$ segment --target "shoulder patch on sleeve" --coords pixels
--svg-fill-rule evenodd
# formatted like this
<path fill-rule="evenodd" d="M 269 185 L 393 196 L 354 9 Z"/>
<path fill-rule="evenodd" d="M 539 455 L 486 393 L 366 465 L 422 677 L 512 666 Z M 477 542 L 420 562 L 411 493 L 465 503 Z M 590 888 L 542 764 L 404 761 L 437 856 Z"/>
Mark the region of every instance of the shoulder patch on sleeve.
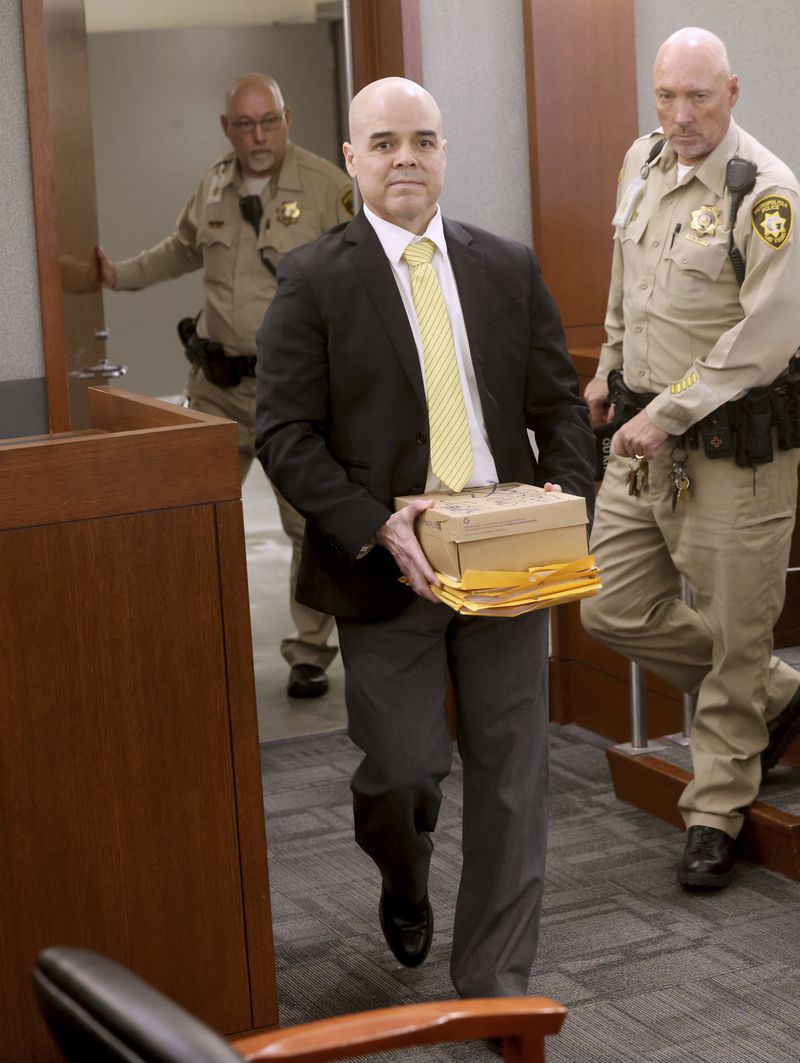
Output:
<path fill-rule="evenodd" d="M 341 206 L 349 213 L 351 217 L 354 215 L 354 196 L 352 186 L 343 192 L 340 198 Z"/>
<path fill-rule="evenodd" d="M 754 231 L 769 246 L 774 249 L 778 249 L 784 245 L 790 234 L 793 222 L 793 214 L 791 204 L 785 197 L 776 195 L 768 195 L 759 200 L 752 208 L 752 223 Z"/>

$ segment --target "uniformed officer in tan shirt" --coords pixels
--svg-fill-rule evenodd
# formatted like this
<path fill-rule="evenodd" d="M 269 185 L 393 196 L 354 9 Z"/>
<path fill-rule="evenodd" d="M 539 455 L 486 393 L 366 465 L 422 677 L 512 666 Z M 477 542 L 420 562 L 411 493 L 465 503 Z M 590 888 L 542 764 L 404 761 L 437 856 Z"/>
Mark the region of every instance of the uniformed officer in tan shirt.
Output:
<path fill-rule="evenodd" d="M 186 389 L 190 407 L 237 421 L 242 480 L 254 457 L 255 383 L 255 336 L 276 290 L 275 270 L 283 254 L 353 216 L 352 182 L 341 169 L 289 141 L 290 111 L 275 80 L 260 74 L 248 74 L 235 81 L 226 94 L 226 110 L 219 120 L 232 148 L 204 174 L 198 189 L 180 213 L 174 233 L 154 247 L 127 260 L 111 263 L 100 247 L 97 254 L 103 286 L 119 290 L 139 290 L 197 269 L 203 269 L 204 306 L 197 322 L 197 335 L 221 345 L 243 375 L 239 385 L 222 388 L 209 380 L 199 365 L 192 365 Z M 333 620 L 293 601 L 304 527 L 303 519 L 276 492 L 283 528 L 291 541 L 290 604 L 296 632 L 281 642 L 281 652 L 291 667 L 288 691 L 291 696 L 310 697 L 326 693 L 328 683 L 325 670 L 337 652 L 328 642 Z"/>
<path fill-rule="evenodd" d="M 713 451 L 725 443 L 724 434 L 707 433 L 710 453 L 684 445 L 683 434 L 703 418 L 754 388 L 770 385 L 787 366 L 800 341 L 800 241 L 793 225 L 800 205 L 800 186 L 789 168 L 732 121 L 731 112 L 740 92 L 721 40 L 706 31 L 690 27 L 671 36 L 658 51 L 654 68 L 655 103 L 663 129 L 633 143 L 620 176 L 611 285 L 600 368 L 585 393 L 596 426 L 610 417 L 607 376 L 620 367 L 628 389 L 656 396 L 616 432 L 598 503 L 591 544 L 604 575 L 604 591 L 581 606 L 583 623 L 594 636 L 698 699 L 690 743 L 695 775 L 678 802 L 689 833 L 677 878 L 686 887 L 721 887 L 733 877 L 733 845 L 747 808 L 756 797 L 763 772 L 775 764 L 800 728 L 800 674 L 773 656 L 772 630 L 784 602 L 787 563 L 796 507 L 799 449 L 780 449 L 773 429 L 773 460 L 745 468 Z M 733 241 L 744 263 L 741 286 L 729 253 L 732 195 L 726 185 L 726 165 L 733 156 L 754 162 L 758 172 L 753 186 L 740 202 Z M 694 592 L 694 611 L 680 599 L 679 575 L 685 576 Z"/>

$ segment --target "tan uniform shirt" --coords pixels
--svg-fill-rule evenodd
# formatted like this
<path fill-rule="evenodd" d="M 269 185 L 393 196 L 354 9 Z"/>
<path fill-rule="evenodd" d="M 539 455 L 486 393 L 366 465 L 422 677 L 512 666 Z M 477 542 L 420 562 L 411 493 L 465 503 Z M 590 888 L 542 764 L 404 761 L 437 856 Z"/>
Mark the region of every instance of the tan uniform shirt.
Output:
<path fill-rule="evenodd" d="M 668 143 L 651 167 L 626 222 L 616 227 L 611 287 L 605 325 L 608 339 L 601 352 L 598 375 L 603 378 L 615 367 L 623 366 L 625 383 L 634 391 L 658 393 L 647 409 L 656 427 L 677 436 L 708 413 L 752 387 L 768 384 L 783 370 L 800 343 L 800 241 L 792 226 L 800 203 L 800 186 L 789 168 L 752 137 L 732 123 L 720 145 L 678 182 L 676 153 Z M 726 164 L 735 154 L 758 165 L 755 187 L 741 202 L 733 235 L 745 263 L 745 279 L 740 289 L 728 253 L 732 196 L 725 186 Z M 619 206 L 662 133 L 656 132 L 636 141 L 626 156 L 620 179 Z"/>
<path fill-rule="evenodd" d="M 222 344 L 230 355 L 255 355 L 255 336 L 276 290 L 276 279 L 260 258 L 263 251 L 276 267 L 283 254 L 311 240 L 338 223 L 352 219 L 352 184 L 349 177 L 335 165 L 290 142 L 279 174 L 262 191 L 263 216 L 259 236 L 241 217 L 238 198 L 249 193 L 233 152 L 222 157 L 205 174 L 197 191 L 180 213 L 175 232 L 158 245 L 116 265 L 118 289 L 137 290 L 203 267 L 204 309 L 197 328 L 200 335 Z"/>

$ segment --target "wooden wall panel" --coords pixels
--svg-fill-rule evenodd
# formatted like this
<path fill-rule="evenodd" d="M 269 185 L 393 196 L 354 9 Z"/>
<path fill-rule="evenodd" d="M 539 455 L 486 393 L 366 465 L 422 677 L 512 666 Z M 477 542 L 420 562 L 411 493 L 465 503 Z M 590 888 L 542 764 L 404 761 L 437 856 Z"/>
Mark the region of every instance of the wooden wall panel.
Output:
<path fill-rule="evenodd" d="M 614 212 L 617 178 L 624 154 L 637 134 L 637 100 L 633 0 L 558 0 L 523 0 L 533 231 L 534 243 L 544 276 L 560 308 L 570 346 L 587 347 L 602 343 L 612 248 L 611 218 Z"/>
<path fill-rule="evenodd" d="M 621 655 L 603 646 L 589 636 L 581 624 L 579 605 L 575 603 L 558 607 L 553 618 L 551 668 L 551 718 L 560 723 L 575 723 L 616 742 L 630 741 L 629 681 L 629 662 Z M 667 733 L 680 732 L 682 725 L 681 693 L 656 676 L 646 672 L 647 733 L 651 739 Z"/>
<path fill-rule="evenodd" d="M 219 559 L 222 615 L 225 634 L 225 657 L 232 742 L 233 765 L 236 781 L 239 838 L 242 866 L 244 916 L 247 933 L 251 986 L 252 1026 L 256 1028 L 274 1025 L 278 1022 L 276 981 L 272 937 L 272 917 L 267 863 L 263 860 L 264 823 L 258 727 L 255 711 L 256 698 L 249 610 L 241 606 L 248 601 L 248 578 L 246 564 L 242 507 L 238 501 L 215 506 Z"/>
<path fill-rule="evenodd" d="M 38 950 L 54 943 L 92 948 L 118 959 L 219 1030 L 229 1032 L 253 1029 L 232 743 L 214 505 L 0 532 L 0 585 L 4 588 L 0 621 L 0 672 L 3 676 L 3 740 L 0 744 L 0 848 L 3 853 L 3 910 L 0 922 L 0 987 L 10 1027 L 3 1026 L 0 1059 L 50 1059 L 27 977 Z M 41 1044 L 31 1051 L 31 1032 L 41 1028 Z"/>
<path fill-rule="evenodd" d="M 235 424 L 165 403 L 101 387 L 89 392 L 92 430 L 0 444 L 0 668 L 4 732 L 0 750 L 0 852 L 4 856 L 0 913 L 0 992 L 13 1022 L 0 1024 L 0 1059 L 56 1060 L 34 1006 L 29 977 L 37 950 L 52 944 L 74 945 L 110 954 L 225 1034 L 240 1034 L 278 1022 L 244 544 Z"/>
<path fill-rule="evenodd" d="M 404 76 L 419 83 L 423 80 L 419 0 L 349 0 L 349 12 L 354 94 L 373 80 L 389 76 Z"/>
<path fill-rule="evenodd" d="M 3 485 L 2 511 L 6 527 L 108 516 L 140 509 L 152 509 L 213 501 L 219 498 L 239 499 L 241 488 L 237 470 L 231 469 L 226 448 L 236 439 L 236 425 L 219 420 L 203 429 L 191 426 L 95 436 L 89 434 L 45 443 L 24 443 L 0 447 L 0 475 Z M 48 448 L 49 462 L 42 462 L 42 447 Z M 131 434 L 136 438 L 137 446 L 131 446 Z M 197 469 L 203 469 L 202 479 L 197 476 Z"/>

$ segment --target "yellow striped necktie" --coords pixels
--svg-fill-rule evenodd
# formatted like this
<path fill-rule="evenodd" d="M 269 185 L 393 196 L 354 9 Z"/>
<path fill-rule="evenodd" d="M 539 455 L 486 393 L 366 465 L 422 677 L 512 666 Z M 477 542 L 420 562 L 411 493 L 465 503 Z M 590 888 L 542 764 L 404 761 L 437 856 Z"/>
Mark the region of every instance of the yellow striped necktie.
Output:
<path fill-rule="evenodd" d="M 408 244 L 402 256 L 409 266 L 413 302 L 421 335 L 429 420 L 431 470 L 450 490 L 458 492 L 462 489 L 473 469 L 473 457 L 470 432 L 451 327 L 440 283 L 431 262 L 436 247 L 432 240 L 426 239 Z"/>

